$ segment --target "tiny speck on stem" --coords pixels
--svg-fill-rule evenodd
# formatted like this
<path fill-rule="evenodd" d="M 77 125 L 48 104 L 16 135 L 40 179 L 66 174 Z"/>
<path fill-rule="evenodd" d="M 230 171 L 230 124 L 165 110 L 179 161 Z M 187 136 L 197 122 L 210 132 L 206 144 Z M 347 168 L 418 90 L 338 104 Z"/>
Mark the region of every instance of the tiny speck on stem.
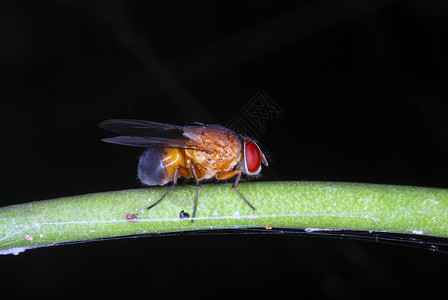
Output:
<path fill-rule="evenodd" d="M 190 215 L 182 210 L 179 215 L 180 219 L 185 219 L 190 217 Z"/>

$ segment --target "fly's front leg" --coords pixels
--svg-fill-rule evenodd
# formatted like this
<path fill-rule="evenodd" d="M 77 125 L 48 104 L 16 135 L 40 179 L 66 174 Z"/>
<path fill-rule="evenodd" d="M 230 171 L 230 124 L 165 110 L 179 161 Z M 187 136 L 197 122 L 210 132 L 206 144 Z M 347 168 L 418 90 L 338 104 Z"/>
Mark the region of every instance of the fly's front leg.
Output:
<path fill-rule="evenodd" d="M 237 176 L 237 177 L 233 186 L 233 188 L 238 195 L 242 198 L 251 209 L 255 211 L 256 209 L 255 207 L 248 202 L 242 194 L 238 191 L 237 187 L 242 175 L 241 170 L 234 170 L 229 172 L 220 174 L 215 177 L 219 180 L 225 180 L 235 176 Z"/>

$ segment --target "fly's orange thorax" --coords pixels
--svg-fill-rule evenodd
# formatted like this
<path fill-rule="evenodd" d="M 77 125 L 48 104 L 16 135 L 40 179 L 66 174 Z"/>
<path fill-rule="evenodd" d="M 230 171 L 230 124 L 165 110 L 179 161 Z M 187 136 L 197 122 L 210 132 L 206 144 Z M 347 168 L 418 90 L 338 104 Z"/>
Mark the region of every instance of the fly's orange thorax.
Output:
<path fill-rule="evenodd" d="M 164 152 L 162 155 L 162 162 L 165 166 L 166 174 L 170 181 L 172 181 L 173 180 L 175 171 L 178 166 L 181 166 L 186 167 L 185 151 L 184 149 L 172 148 L 164 148 Z"/>
<path fill-rule="evenodd" d="M 198 174 L 199 179 L 207 179 L 212 178 L 222 173 L 226 173 L 234 169 L 237 164 L 242 160 L 242 145 L 240 139 L 228 130 L 220 126 L 209 126 L 206 128 L 189 127 L 185 129 L 185 135 L 190 139 L 194 141 L 196 145 L 201 145 L 201 149 L 185 149 L 185 156 L 187 165 L 194 164 Z"/>

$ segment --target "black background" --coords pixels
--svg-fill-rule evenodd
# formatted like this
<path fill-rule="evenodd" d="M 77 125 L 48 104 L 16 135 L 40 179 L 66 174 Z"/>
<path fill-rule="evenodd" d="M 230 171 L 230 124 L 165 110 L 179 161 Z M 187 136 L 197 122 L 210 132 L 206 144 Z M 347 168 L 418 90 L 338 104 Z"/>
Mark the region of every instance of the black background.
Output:
<path fill-rule="evenodd" d="M 111 118 L 132 118 L 179 124 L 195 121 L 224 124 L 236 116 L 243 116 L 241 110 L 261 89 L 284 111 L 283 116 L 269 120 L 258 134 L 263 148 L 269 155 L 270 167 L 263 169 L 263 180 L 297 180 L 342 181 L 425 186 L 447 188 L 448 147 L 447 130 L 448 2 L 426 4 L 422 1 L 327 1 L 255 2 L 127 1 L 66 1 L 4 1 L 0 6 L 0 60 L 1 206 L 72 195 L 140 187 L 136 179 L 136 159 L 142 150 L 104 144 L 99 141 L 108 134 L 97 128 L 98 122 Z M 433 297 L 445 290 L 448 255 L 425 250 L 357 241 L 274 235 L 233 235 L 205 236 L 201 235 L 118 240 L 30 250 L 17 256 L 0 257 L 2 295 L 14 291 L 14 298 L 60 297 L 65 298 L 120 296 L 132 298 L 175 297 L 260 296 L 275 292 L 275 296 L 348 298 L 393 296 L 408 297 Z"/>

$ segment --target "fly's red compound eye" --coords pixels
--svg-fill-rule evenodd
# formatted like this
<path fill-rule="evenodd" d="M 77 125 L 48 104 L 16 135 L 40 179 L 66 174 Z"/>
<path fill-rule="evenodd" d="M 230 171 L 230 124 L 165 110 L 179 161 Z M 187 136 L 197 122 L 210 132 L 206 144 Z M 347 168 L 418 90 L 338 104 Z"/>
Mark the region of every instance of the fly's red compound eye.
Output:
<path fill-rule="evenodd" d="M 261 168 L 261 152 L 258 146 L 253 142 L 249 140 L 247 140 L 244 144 L 244 152 L 245 166 L 245 170 L 248 175 L 255 175 L 259 173 Z"/>

